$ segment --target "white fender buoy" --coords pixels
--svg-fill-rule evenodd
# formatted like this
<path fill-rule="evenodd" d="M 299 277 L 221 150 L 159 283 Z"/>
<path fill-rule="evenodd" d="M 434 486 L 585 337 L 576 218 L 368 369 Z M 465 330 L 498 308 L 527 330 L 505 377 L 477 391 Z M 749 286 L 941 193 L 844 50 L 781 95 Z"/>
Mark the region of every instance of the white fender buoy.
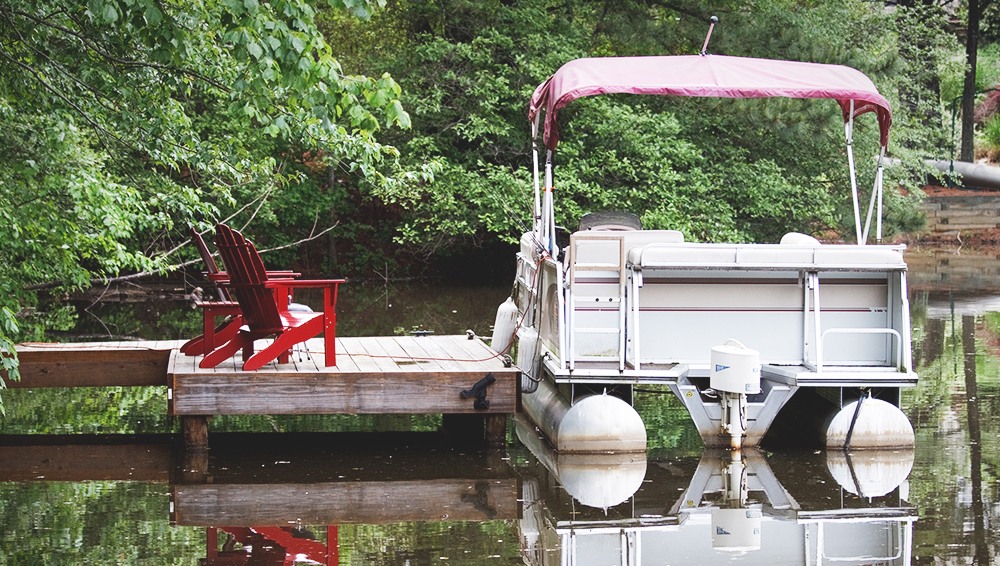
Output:
<path fill-rule="evenodd" d="M 889 448 L 912 448 L 915 443 L 913 428 L 906 416 L 900 409 L 889 403 L 879 399 L 864 398 L 844 406 L 834 417 L 827 428 L 826 441 L 826 448 L 847 448 L 854 450 Z M 861 403 L 860 410 L 857 403 Z"/>
<path fill-rule="evenodd" d="M 521 389 L 523 393 L 534 393 L 538 387 L 537 366 L 537 357 L 538 333 L 534 328 L 529 327 L 520 329 L 518 340 L 517 359 L 517 367 L 522 371 L 521 384 Z"/>
<path fill-rule="evenodd" d="M 914 452 L 911 448 L 897 450 L 866 450 L 848 453 L 841 450 L 829 450 L 826 455 L 827 468 L 835 480 L 846 490 L 859 496 L 867 498 L 884 496 L 900 486 L 909 477 L 914 461 Z"/>
<path fill-rule="evenodd" d="M 557 475 L 565 490 L 581 504 L 591 507 L 605 510 L 615 506 L 631 498 L 641 486 L 645 478 L 647 464 L 645 454 L 627 453 L 629 454 L 572 454 L 559 456 Z"/>
<path fill-rule="evenodd" d="M 516 325 L 518 313 L 517 307 L 512 297 L 509 297 L 498 307 L 491 341 L 490 345 L 493 350 L 499 353 L 504 353 L 509 349 Z"/>
<path fill-rule="evenodd" d="M 588 396 L 577 400 L 568 410 L 559 424 L 554 446 L 560 452 L 588 452 L 592 453 L 609 452 L 621 453 L 645 451 L 647 442 L 645 426 L 641 418 L 632 406 L 621 399 L 605 394 Z"/>

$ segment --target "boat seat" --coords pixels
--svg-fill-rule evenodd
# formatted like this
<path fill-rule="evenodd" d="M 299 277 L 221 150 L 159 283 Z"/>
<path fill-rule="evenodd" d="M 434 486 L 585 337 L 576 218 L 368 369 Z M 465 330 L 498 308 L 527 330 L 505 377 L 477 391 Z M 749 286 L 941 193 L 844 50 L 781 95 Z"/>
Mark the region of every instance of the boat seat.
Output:
<path fill-rule="evenodd" d="M 815 263 L 823 265 L 854 265 L 858 264 L 873 265 L 881 265 L 888 268 L 905 269 L 905 264 L 901 248 L 884 246 L 830 246 L 817 249 Z"/>
<path fill-rule="evenodd" d="M 779 242 L 781 245 L 796 245 L 819 246 L 822 244 L 816 238 L 808 235 L 796 232 L 789 232 L 784 235 Z"/>
<path fill-rule="evenodd" d="M 629 248 L 626 262 L 635 269 L 651 269 L 660 268 L 675 269 L 689 267 L 711 268 L 825 270 L 847 269 L 904 270 L 905 266 L 901 246 L 869 246 L 843 245 L 829 246 L 777 244 L 743 244 L 737 245 L 688 243 L 676 244 L 655 243 Z"/>
<path fill-rule="evenodd" d="M 654 244 L 678 244 L 684 242 L 684 237 L 682 232 L 675 230 L 636 230 L 632 231 L 584 231 L 574 233 L 571 237 L 571 246 L 574 251 L 574 264 L 590 264 L 619 265 L 619 254 L 621 249 L 627 250 Z"/>

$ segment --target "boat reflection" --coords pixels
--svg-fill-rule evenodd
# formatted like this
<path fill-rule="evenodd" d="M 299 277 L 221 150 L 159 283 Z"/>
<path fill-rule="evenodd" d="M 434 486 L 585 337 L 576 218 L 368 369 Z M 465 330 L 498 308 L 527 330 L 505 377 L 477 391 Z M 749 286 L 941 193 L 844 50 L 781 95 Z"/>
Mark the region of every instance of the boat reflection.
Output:
<path fill-rule="evenodd" d="M 700 458 L 651 455 L 644 465 L 627 456 L 617 463 L 604 458 L 584 473 L 582 462 L 539 450 L 530 429 L 518 428 L 519 437 L 531 449 L 536 461 L 518 469 L 522 476 L 523 510 L 520 525 L 523 558 L 527 564 L 573 566 L 618 564 L 632 565 L 672 563 L 703 564 L 733 559 L 742 564 L 910 564 L 916 510 L 904 502 L 906 479 L 913 462 L 913 451 L 777 455 L 766 456 L 758 450 L 703 452 Z M 635 486 L 632 495 L 608 497 L 609 486 Z M 641 470 L 646 473 L 637 485 L 633 478 L 622 482 L 622 470 Z M 588 477 L 585 484 L 574 479 L 580 476 Z M 601 471 L 609 473 L 602 482 Z"/>
<path fill-rule="evenodd" d="M 269 435 L 216 434 L 209 453 L 189 453 L 155 439 L 122 439 L 114 443 L 54 444 L 30 439 L 0 447 L 2 481 L 30 482 L 111 480 L 162 483 L 169 487 L 171 524 L 205 528 L 204 565 L 339 563 L 347 535 L 343 525 L 379 525 L 503 521 L 503 529 L 518 528 L 523 561 L 534 566 L 698 564 L 730 559 L 749 564 L 787 563 L 810 564 L 909 564 L 916 511 L 905 502 L 913 451 L 767 454 L 754 450 L 689 453 L 658 451 L 635 455 L 574 455 L 552 453 L 531 426 L 519 417 L 516 431 L 524 446 L 514 445 L 506 452 L 465 451 L 412 436 L 394 440 L 383 436 L 310 435 L 305 433 Z M 476 552 L 458 539 L 461 552 Z"/>

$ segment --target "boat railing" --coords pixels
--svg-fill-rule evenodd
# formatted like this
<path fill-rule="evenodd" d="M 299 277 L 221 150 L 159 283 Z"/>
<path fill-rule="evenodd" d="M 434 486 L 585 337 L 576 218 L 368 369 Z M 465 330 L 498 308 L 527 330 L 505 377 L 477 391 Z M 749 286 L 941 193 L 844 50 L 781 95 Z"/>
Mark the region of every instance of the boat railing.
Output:
<path fill-rule="evenodd" d="M 580 363 L 621 370 L 677 364 L 706 364 L 711 348 L 733 337 L 758 344 L 764 364 L 798 366 L 816 373 L 833 367 L 909 371 L 908 352 L 904 351 L 906 315 L 899 310 L 905 308 L 905 264 L 902 257 L 903 246 L 684 243 L 674 231 L 583 231 L 572 234 L 565 258 L 565 290 L 562 294 L 560 335 L 550 343 L 562 367 L 574 372 Z M 871 338 L 872 334 L 886 336 L 885 344 Z M 820 280 L 825 304 L 820 308 Z"/>
<path fill-rule="evenodd" d="M 818 373 L 823 373 L 824 363 L 823 355 L 826 349 L 825 343 L 828 336 L 835 334 L 883 334 L 894 339 L 895 349 L 895 357 L 894 366 L 897 370 L 902 367 L 902 340 L 899 332 L 890 328 L 831 328 L 823 331 L 820 336 L 819 345 L 816 352 L 817 356 L 816 361 L 805 360 L 804 365 L 814 370 Z M 858 361 L 855 365 L 870 365 L 870 362 L 862 361 Z M 853 365 L 848 362 L 841 361 L 837 365 L 842 366 Z"/>

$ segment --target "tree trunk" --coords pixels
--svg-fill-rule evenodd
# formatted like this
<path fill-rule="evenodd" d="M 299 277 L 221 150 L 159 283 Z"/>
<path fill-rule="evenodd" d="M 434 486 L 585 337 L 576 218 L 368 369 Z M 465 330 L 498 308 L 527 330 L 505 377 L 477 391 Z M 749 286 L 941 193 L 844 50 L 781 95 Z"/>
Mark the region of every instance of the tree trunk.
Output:
<path fill-rule="evenodd" d="M 978 43 L 980 19 L 983 6 L 980 0 L 968 0 L 968 21 L 966 39 L 966 69 L 961 104 L 961 137 L 960 160 L 970 162 L 974 160 L 974 112 L 976 88 L 976 76 Z"/>

